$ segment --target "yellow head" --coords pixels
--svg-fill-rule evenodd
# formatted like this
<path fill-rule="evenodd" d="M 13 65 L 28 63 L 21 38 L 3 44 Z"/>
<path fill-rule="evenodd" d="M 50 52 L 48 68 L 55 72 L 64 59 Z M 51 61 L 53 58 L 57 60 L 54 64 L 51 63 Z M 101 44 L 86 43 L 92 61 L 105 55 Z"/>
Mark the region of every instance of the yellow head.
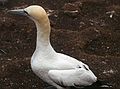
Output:
<path fill-rule="evenodd" d="M 36 5 L 31 5 L 33 6 L 30 6 L 24 9 L 25 14 L 27 14 L 27 16 L 31 18 L 33 20 L 40 22 L 45 20 L 48 19 L 48 16 L 45 10 L 40 6 Z"/>
<path fill-rule="evenodd" d="M 44 23 L 48 24 L 49 22 L 48 16 L 46 12 L 41 6 L 36 5 L 32 5 L 28 7 L 23 9 L 11 10 L 7 12 L 9 12 L 13 14 L 21 15 L 26 16 L 27 16 L 35 22 L 37 22 L 41 25 L 45 24 Z"/>

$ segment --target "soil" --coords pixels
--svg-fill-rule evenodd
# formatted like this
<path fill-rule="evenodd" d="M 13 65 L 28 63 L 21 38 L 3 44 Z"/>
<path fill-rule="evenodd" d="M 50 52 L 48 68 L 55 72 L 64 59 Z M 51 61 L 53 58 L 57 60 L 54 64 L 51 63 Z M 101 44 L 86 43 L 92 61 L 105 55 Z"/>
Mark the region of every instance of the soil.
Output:
<path fill-rule="evenodd" d="M 45 8 L 49 16 L 51 24 L 52 29 L 51 30 L 51 43 L 54 48 L 57 52 L 61 52 L 76 58 L 81 61 L 89 65 L 91 69 L 99 79 L 106 81 L 112 85 L 112 89 L 120 89 L 120 39 L 120 0 L 11 0 L 7 0 L 3 4 L 2 0 L 0 2 L 0 89 L 42 89 L 48 85 L 36 76 L 32 71 L 30 65 L 30 59 L 35 49 L 36 37 L 36 29 L 34 23 L 26 17 L 15 16 L 7 14 L 7 10 L 12 9 L 19 8 L 23 8 L 33 4 L 38 4 Z"/>

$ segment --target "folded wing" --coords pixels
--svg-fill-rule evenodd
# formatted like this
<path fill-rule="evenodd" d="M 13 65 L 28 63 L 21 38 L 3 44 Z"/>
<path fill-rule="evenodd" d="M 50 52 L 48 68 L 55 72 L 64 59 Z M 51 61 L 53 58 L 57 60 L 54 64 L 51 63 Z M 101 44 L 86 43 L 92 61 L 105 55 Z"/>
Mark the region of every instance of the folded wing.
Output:
<path fill-rule="evenodd" d="M 76 69 L 62 70 L 50 70 L 48 73 L 49 76 L 52 81 L 61 86 L 65 86 L 63 87 L 68 86 L 76 86 L 74 87 L 79 86 L 88 86 L 97 81 L 97 78 L 96 77 L 91 70 L 87 70 L 83 68 L 74 68 Z"/>

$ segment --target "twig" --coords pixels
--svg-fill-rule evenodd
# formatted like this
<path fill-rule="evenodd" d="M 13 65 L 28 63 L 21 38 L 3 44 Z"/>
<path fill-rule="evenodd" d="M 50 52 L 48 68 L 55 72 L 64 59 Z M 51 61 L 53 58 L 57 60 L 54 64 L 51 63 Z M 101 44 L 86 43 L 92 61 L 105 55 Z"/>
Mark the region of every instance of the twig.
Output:
<path fill-rule="evenodd" d="M 5 50 L 0 49 L 1 52 L 5 54 L 7 54 L 7 52 L 3 51 Z"/>

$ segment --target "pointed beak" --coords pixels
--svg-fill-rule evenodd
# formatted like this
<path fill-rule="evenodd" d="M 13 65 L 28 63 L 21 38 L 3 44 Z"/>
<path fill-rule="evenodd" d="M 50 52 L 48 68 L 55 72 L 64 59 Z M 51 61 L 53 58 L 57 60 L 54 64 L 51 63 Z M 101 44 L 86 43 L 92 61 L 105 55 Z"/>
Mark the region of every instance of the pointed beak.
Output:
<path fill-rule="evenodd" d="M 27 12 L 23 9 L 18 9 L 16 10 L 8 10 L 8 13 L 18 15 L 27 16 Z"/>

